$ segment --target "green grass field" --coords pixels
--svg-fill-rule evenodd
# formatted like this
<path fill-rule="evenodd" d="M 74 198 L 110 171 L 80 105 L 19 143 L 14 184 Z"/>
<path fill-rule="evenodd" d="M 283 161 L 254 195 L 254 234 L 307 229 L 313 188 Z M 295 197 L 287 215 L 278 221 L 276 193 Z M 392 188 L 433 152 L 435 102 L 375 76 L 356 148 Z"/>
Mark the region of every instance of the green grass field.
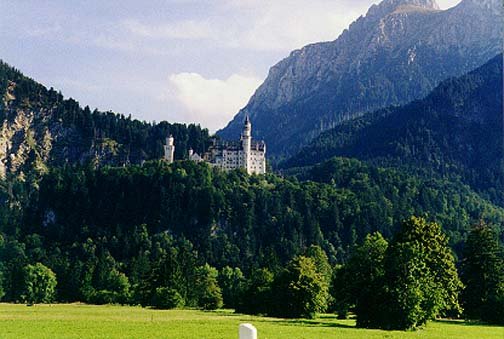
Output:
<path fill-rule="evenodd" d="M 338 320 L 332 315 L 323 316 L 315 320 L 288 320 L 237 315 L 227 311 L 205 312 L 189 310 L 164 311 L 145 309 L 139 307 L 97 306 L 75 304 L 67 305 L 38 305 L 30 307 L 23 305 L 0 304 L 0 338 L 166 338 L 189 339 L 237 339 L 238 324 L 249 321 L 258 328 L 259 339 L 315 339 L 338 338 L 360 339 L 375 338 L 391 338 L 486 339 L 504 339 L 504 327 L 485 326 L 460 322 L 431 322 L 425 329 L 413 332 L 391 332 L 375 330 L 356 329 L 352 320 Z"/>

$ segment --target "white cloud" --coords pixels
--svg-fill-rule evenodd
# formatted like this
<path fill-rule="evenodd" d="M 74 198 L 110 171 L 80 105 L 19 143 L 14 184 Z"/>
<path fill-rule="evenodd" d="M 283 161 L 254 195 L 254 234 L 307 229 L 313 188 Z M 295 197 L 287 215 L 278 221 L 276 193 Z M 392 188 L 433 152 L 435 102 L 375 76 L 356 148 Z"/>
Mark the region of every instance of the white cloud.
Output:
<path fill-rule="evenodd" d="M 437 2 L 441 9 L 447 9 L 455 6 L 460 3 L 461 0 L 437 0 Z"/>
<path fill-rule="evenodd" d="M 120 42 L 108 46 L 124 50 L 123 45 L 127 45 L 127 49 L 148 52 L 147 45 L 152 49 L 159 49 L 149 44 L 164 42 L 168 43 L 174 40 L 195 40 L 208 41 L 213 45 L 222 48 L 234 48 L 243 50 L 280 52 L 285 53 L 315 42 L 333 40 L 353 21 L 366 13 L 369 7 L 381 0 L 315 0 L 308 2 L 304 0 L 215 0 L 212 4 L 214 13 L 205 17 L 187 17 L 172 21 L 144 21 L 132 18 L 122 20 L 113 33 L 121 35 Z M 437 0 L 441 7 L 445 9 L 457 4 L 461 0 Z M 145 48 L 129 48 L 133 41 Z M 194 0 L 176 0 L 180 3 L 192 3 Z"/>
<path fill-rule="evenodd" d="M 301 0 L 272 1 L 260 0 L 230 0 L 229 5 L 235 7 L 241 11 L 248 11 L 253 13 L 250 25 L 243 31 L 239 33 L 239 39 L 236 39 L 236 47 L 260 50 L 276 50 L 287 51 L 300 48 L 311 43 L 336 39 L 340 33 L 368 7 L 367 5 L 347 6 L 342 2 L 322 0 L 308 2 Z"/>
<path fill-rule="evenodd" d="M 142 22 L 134 19 L 124 20 L 120 26 L 125 33 L 125 39 L 138 38 L 152 40 L 164 40 L 168 41 L 173 39 L 190 40 L 207 40 L 220 47 L 262 51 L 280 51 L 287 52 L 291 50 L 300 48 L 307 44 L 320 41 L 336 39 L 343 29 L 368 8 L 367 4 L 357 5 L 350 7 L 343 2 L 323 0 L 316 0 L 308 3 L 303 0 L 269 1 L 262 0 L 222 0 L 215 5 L 224 16 L 216 15 L 198 19 L 189 19 L 170 22 Z"/>
<path fill-rule="evenodd" d="M 197 122 L 210 129 L 211 132 L 223 127 L 234 115 L 238 110 L 245 106 L 251 96 L 262 81 L 256 78 L 235 74 L 224 80 L 218 79 L 208 79 L 197 73 L 180 73 L 171 75 L 169 79 L 174 91 L 173 94 L 176 100 L 185 108 L 184 121 L 189 122 Z"/>

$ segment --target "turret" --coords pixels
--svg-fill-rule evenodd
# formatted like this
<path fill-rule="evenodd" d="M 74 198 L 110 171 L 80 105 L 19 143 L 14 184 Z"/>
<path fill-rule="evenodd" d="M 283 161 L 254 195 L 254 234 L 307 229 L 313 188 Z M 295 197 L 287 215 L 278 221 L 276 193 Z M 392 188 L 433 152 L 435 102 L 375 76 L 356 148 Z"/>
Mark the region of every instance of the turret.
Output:
<path fill-rule="evenodd" d="M 251 170 L 250 160 L 251 154 L 251 141 L 252 143 L 251 130 L 252 128 L 250 120 L 248 114 L 247 114 L 245 118 L 243 131 L 242 136 L 242 144 L 244 156 L 244 166 L 248 174 Z"/>
<path fill-rule="evenodd" d="M 166 143 L 164 147 L 164 159 L 169 163 L 173 163 L 174 159 L 174 154 L 175 148 L 174 143 L 174 139 L 172 135 L 171 135 L 167 138 L 166 139 Z"/>
<path fill-rule="evenodd" d="M 244 125 L 243 135 L 246 137 L 251 137 L 251 123 L 248 114 L 247 114 L 245 118 Z"/>

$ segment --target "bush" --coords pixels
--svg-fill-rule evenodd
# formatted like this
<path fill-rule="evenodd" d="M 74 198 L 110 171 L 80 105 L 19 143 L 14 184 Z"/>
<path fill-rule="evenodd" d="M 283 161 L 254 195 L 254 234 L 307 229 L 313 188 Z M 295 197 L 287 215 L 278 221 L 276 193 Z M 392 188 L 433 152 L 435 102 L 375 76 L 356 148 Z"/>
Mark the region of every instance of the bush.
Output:
<path fill-rule="evenodd" d="M 93 291 L 93 292 L 90 297 L 90 302 L 94 304 L 100 305 L 121 303 L 122 296 L 118 293 L 114 291 L 104 290 L 99 290 L 97 291 Z"/>
<path fill-rule="evenodd" d="M 55 289 L 57 284 L 56 275 L 51 269 L 40 263 L 36 263 L 35 265 L 27 265 L 24 269 L 24 291 L 22 296 L 22 300 L 30 304 L 37 303 L 48 303 L 53 301 L 55 296 Z"/>
<path fill-rule="evenodd" d="M 312 258 L 301 256 L 297 256 L 289 264 L 286 270 L 279 275 L 274 283 L 273 292 L 276 302 L 271 311 L 272 315 L 289 318 L 314 318 L 316 313 L 325 311 L 327 309 L 328 293 L 328 286 L 325 278 L 322 273 L 318 272 L 315 262 Z"/>
<path fill-rule="evenodd" d="M 152 302 L 152 306 L 153 306 L 159 309 L 171 309 L 183 307 L 185 303 L 183 298 L 178 291 L 172 288 L 162 287 L 158 287 L 155 291 Z"/>
<path fill-rule="evenodd" d="M 233 268 L 226 266 L 220 271 L 218 278 L 220 287 L 222 291 L 223 301 L 225 307 L 236 308 L 239 302 L 239 299 L 243 292 L 244 287 L 245 283 L 245 279 L 242 272 L 239 268 Z"/>
<path fill-rule="evenodd" d="M 245 288 L 239 299 L 236 309 L 236 312 L 255 315 L 262 314 L 267 314 L 273 305 L 272 298 L 272 291 L 271 291 L 274 278 L 273 274 L 266 268 L 257 269 L 252 272 L 250 279 L 247 283 Z"/>

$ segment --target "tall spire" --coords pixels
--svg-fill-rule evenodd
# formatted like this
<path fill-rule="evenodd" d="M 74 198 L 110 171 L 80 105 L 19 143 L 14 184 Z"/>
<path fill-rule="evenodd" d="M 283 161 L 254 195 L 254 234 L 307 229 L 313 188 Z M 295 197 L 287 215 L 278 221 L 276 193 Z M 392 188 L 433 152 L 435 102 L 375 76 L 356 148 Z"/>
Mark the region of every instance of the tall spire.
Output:
<path fill-rule="evenodd" d="M 248 113 L 247 113 L 245 117 L 244 125 L 245 123 L 245 125 L 250 124 L 251 124 L 250 121 L 250 119 Z"/>

